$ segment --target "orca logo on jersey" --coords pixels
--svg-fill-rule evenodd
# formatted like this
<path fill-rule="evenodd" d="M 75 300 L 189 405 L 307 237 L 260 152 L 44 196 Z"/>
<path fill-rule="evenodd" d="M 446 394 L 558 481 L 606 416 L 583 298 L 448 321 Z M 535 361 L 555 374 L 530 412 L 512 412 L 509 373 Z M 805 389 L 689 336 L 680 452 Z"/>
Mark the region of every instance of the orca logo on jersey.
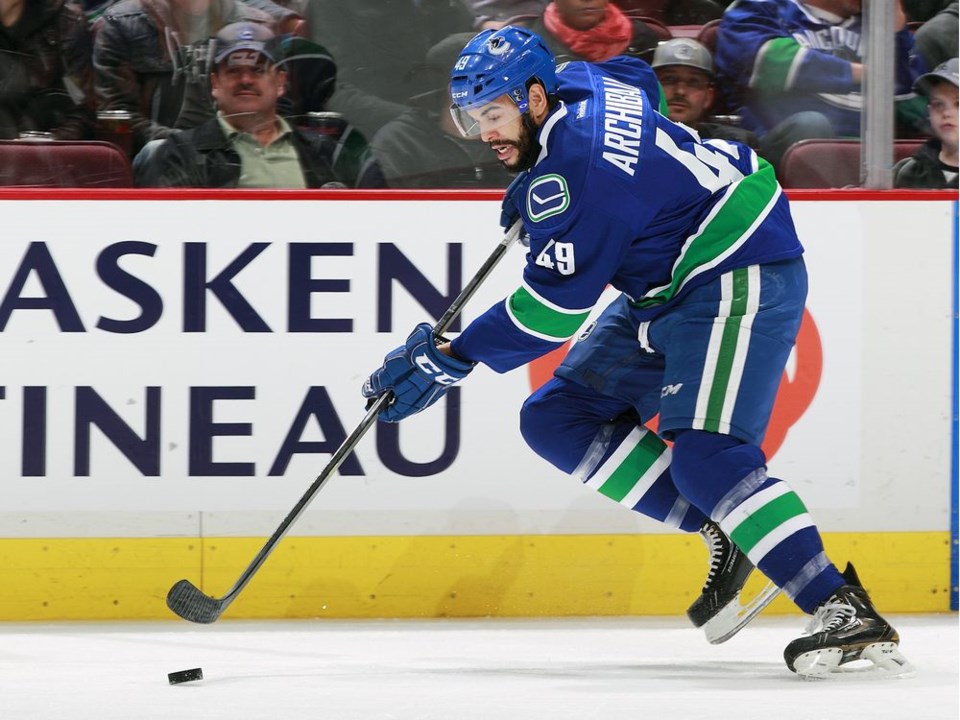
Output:
<path fill-rule="evenodd" d="M 531 222 L 539 222 L 547 218 L 565 211 L 571 202 L 567 183 L 564 177 L 557 174 L 548 174 L 533 181 L 528 188 L 527 201 L 527 211 Z"/>

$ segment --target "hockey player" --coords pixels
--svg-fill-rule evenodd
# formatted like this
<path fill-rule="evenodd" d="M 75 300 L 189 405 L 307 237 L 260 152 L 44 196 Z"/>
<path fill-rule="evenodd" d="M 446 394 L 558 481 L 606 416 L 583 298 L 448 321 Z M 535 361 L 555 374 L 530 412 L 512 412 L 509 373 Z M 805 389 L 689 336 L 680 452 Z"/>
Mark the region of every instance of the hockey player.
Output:
<path fill-rule="evenodd" d="M 769 165 L 746 146 L 720 140 L 701 141 L 695 132 L 664 117 L 655 74 L 645 62 L 621 56 L 599 64 L 570 62 L 555 70 L 554 59 L 538 36 L 521 27 L 482 31 L 465 46 L 452 71 L 451 110 L 464 135 L 482 138 L 506 168 L 518 174 L 503 200 L 503 225 L 521 218 L 530 242 L 521 287 L 471 322 L 451 343 L 433 336 L 431 326 L 421 323 L 366 381 L 362 392 L 367 398 L 393 393 L 379 420 L 395 423 L 430 406 L 480 361 L 500 373 L 515 369 L 580 334 L 553 378 L 524 402 L 520 420 L 521 435 L 536 453 L 596 491 L 639 512 L 686 531 L 701 531 L 715 543 L 708 583 L 689 613 L 696 624 L 718 620 L 731 631 L 711 638 L 720 642 L 745 624 L 757 609 L 726 603 L 740 591 L 753 563 L 813 619 L 812 635 L 792 641 L 784 651 L 788 668 L 804 676 L 822 675 L 861 657 L 898 673 L 909 667 L 898 651 L 898 633 L 877 613 L 850 565 L 842 575 L 825 555 L 819 533 L 799 497 L 782 480 L 768 476 L 761 445 L 782 372 L 799 328 L 807 287 L 805 266 L 787 202 Z M 591 326 L 578 332 L 608 283 L 622 293 Z M 660 436 L 674 442 L 672 450 L 641 422 L 660 412 Z"/>

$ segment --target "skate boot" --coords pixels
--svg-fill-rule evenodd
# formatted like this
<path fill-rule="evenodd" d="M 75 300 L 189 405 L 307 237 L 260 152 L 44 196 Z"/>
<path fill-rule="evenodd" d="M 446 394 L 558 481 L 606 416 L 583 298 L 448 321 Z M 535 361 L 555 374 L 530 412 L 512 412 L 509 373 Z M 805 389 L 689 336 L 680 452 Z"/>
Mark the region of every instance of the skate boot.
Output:
<path fill-rule="evenodd" d="M 703 628 L 708 642 L 718 644 L 727 640 L 745 626 L 770 603 L 779 592 L 779 588 L 770 583 L 746 605 L 741 604 L 740 597 L 743 587 L 754 568 L 751 562 L 727 536 L 715 522 L 709 520 L 704 523 L 699 532 L 708 548 L 710 556 L 709 573 L 699 596 L 688 609 L 687 614 L 694 626 Z"/>
<path fill-rule="evenodd" d="M 914 669 L 898 650 L 899 639 L 897 631 L 877 612 L 861 583 L 852 564 L 848 563 L 842 575 L 847 582 L 816 610 L 806 630 L 807 635 L 790 642 L 784 652 L 785 664 L 803 678 L 816 678 L 840 672 L 882 671 L 895 676 L 912 675 Z M 859 659 L 868 663 L 856 663 Z"/>

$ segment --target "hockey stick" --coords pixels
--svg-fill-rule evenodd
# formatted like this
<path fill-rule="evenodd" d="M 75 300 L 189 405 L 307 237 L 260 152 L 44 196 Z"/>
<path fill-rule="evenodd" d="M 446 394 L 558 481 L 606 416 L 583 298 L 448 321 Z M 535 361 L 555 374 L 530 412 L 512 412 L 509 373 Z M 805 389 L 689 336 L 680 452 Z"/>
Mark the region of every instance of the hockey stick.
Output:
<path fill-rule="evenodd" d="M 249 582 L 314 497 L 374 423 L 381 409 L 389 403 L 392 394 L 386 392 L 375 400 L 360 423 L 334 453 L 324 468 L 235 583 L 222 598 L 208 596 L 188 580 L 183 579 L 174 584 L 169 590 L 166 601 L 169 608 L 181 618 L 196 623 L 207 624 L 215 622 Z M 434 335 L 441 336 L 447 330 L 510 247 L 520 236 L 522 225 L 519 219 L 508 231 L 501 242 L 479 270 L 463 289 L 434 327 Z"/>

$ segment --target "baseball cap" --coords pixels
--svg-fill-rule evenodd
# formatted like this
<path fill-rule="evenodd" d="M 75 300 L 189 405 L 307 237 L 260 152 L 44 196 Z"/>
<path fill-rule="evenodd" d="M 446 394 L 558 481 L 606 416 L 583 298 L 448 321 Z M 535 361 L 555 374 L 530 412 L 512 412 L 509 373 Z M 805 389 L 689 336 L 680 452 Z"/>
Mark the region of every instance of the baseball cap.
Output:
<path fill-rule="evenodd" d="M 712 57 L 709 50 L 699 42 L 690 38 L 676 38 L 658 44 L 651 64 L 654 69 L 663 66 L 680 65 L 692 67 L 713 75 L 714 69 Z"/>
<path fill-rule="evenodd" d="M 277 43 L 275 34 L 264 24 L 243 21 L 230 24 L 223 27 L 217 34 L 215 38 L 214 63 L 218 64 L 229 55 L 240 50 L 247 50 L 254 51 L 263 55 L 270 61 L 275 63 L 277 59 Z"/>
<path fill-rule="evenodd" d="M 938 65 L 934 70 L 919 77 L 915 82 L 913 87 L 915 92 L 928 97 L 932 86 L 937 80 L 944 80 L 949 82 L 956 86 L 960 87 L 960 83 L 958 83 L 958 58 L 954 57 Z"/>

